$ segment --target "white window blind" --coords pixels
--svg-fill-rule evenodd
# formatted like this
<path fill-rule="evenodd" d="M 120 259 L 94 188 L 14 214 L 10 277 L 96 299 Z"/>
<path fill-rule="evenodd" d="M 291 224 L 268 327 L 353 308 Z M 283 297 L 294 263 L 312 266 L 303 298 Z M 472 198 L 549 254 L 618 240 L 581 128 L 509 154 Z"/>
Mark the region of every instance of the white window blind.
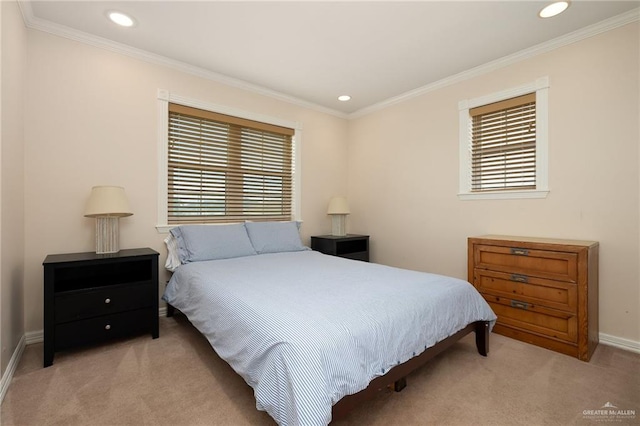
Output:
<path fill-rule="evenodd" d="M 536 189 L 536 93 L 530 93 L 525 95 L 470 109 L 469 113 L 471 117 L 471 192 L 506 190 L 517 190 Z"/>
<path fill-rule="evenodd" d="M 293 129 L 180 105 L 169 102 L 167 201 L 167 218 L 169 224 L 232 222 L 247 220 L 292 220 L 293 164 Z"/>

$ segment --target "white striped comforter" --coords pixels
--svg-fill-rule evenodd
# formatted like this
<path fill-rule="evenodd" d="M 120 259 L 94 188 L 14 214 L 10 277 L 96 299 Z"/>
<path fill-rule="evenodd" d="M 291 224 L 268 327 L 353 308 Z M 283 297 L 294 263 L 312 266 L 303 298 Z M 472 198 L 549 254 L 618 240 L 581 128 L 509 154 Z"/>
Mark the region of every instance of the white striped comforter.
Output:
<path fill-rule="evenodd" d="M 257 409 L 266 411 L 281 425 L 325 425 L 330 422 L 332 406 L 343 397 L 366 388 L 370 381 L 396 365 L 404 362 L 475 321 L 484 320 L 495 321 L 496 317 L 486 302 L 468 282 L 457 279 L 339 258 L 310 251 L 301 251 L 260 255 L 187 264 L 177 268 L 162 298 L 183 312 L 197 329 L 205 335 L 214 349 L 254 389 Z"/>

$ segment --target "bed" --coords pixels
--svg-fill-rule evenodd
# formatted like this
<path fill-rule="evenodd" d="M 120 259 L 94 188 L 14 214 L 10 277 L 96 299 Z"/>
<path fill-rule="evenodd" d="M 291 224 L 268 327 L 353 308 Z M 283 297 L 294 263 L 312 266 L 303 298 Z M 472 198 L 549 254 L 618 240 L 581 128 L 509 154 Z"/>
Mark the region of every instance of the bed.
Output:
<path fill-rule="evenodd" d="M 179 260 L 163 296 L 171 311 L 179 309 L 207 339 L 213 348 L 254 390 L 257 409 L 268 412 L 279 425 L 325 425 L 344 414 L 355 404 L 389 384 L 400 390 L 408 373 L 470 332 L 475 331 L 478 350 L 484 356 L 488 350 L 488 335 L 496 317 L 486 302 L 468 282 L 454 278 L 334 257 L 310 250 L 301 244 L 296 223 L 267 222 L 209 227 L 186 226 L 171 230 Z"/>

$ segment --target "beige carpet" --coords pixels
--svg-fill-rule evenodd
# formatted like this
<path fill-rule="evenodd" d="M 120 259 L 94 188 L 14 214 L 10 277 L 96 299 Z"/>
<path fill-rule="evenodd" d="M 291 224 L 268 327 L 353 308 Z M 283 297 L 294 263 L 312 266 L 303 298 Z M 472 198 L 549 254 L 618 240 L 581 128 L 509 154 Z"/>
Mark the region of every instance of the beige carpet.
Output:
<path fill-rule="evenodd" d="M 171 318 L 161 318 L 160 339 L 142 336 L 96 347 L 57 353 L 52 367 L 42 369 L 42 343 L 27 347 L 2 405 L 0 421 L 3 426 L 20 425 L 274 425 L 269 415 L 256 410 L 252 390 L 212 350 L 206 341 L 181 315 Z M 377 398 L 360 406 L 336 425 L 557 425 L 640 424 L 640 355 L 600 345 L 589 364 L 492 333 L 489 358 L 477 354 L 472 334 L 408 377 L 408 387 L 400 393 L 384 392 Z M 620 410 L 635 411 L 636 416 L 591 414 L 587 410 L 599 410 L 608 402 Z"/>

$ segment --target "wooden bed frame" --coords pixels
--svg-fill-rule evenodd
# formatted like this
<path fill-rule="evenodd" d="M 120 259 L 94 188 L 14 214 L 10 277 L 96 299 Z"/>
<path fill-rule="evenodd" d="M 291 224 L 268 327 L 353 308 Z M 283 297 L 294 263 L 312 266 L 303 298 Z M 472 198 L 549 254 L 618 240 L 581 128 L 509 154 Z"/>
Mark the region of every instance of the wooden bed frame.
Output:
<path fill-rule="evenodd" d="M 345 396 L 333 406 L 332 413 L 332 422 L 342 418 L 357 405 L 375 396 L 382 390 L 391 386 L 397 393 L 406 387 L 406 376 L 423 365 L 470 333 L 475 332 L 477 350 L 483 356 L 487 356 L 489 349 L 490 322 L 486 321 L 478 321 L 468 325 L 463 329 L 434 345 L 426 350 L 421 354 L 389 370 L 385 375 L 378 377 L 371 381 L 368 387 L 361 391 L 355 394 Z"/>
<path fill-rule="evenodd" d="M 355 394 L 345 396 L 332 407 L 332 422 L 345 417 L 348 412 L 361 403 L 374 397 L 383 389 L 391 387 L 398 393 L 406 386 L 406 376 L 423 365 L 470 333 L 475 331 L 475 339 L 478 352 L 483 356 L 487 356 L 489 349 L 490 322 L 486 321 L 479 321 L 469 324 L 463 329 L 432 346 L 419 355 L 407 361 L 392 368 L 384 375 L 376 378 L 369 383 L 368 387 Z M 176 310 L 173 306 L 167 303 L 167 317 L 173 316 Z"/>

